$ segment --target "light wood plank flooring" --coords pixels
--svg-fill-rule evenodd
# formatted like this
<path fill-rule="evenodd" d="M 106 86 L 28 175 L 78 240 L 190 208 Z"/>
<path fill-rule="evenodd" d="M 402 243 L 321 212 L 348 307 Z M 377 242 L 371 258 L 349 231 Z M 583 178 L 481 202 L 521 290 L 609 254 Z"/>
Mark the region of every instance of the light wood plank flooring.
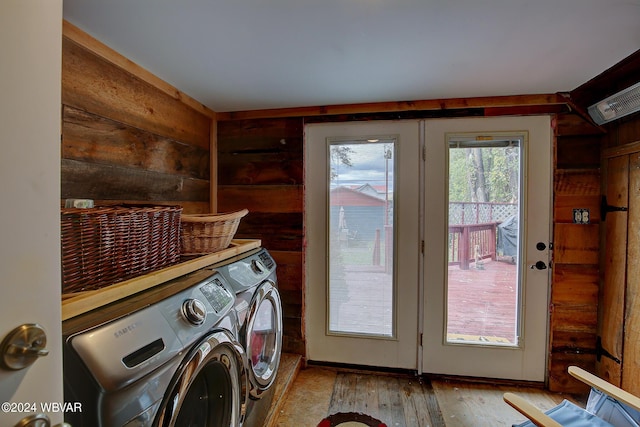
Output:
<path fill-rule="evenodd" d="M 375 373 L 366 371 L 353 371 L 324 367 L 310 367 L 299 369 L 295 363 L 287 362 L 298 374 L 283 374 L 293 379 L 292 383 L 282 388 L 283 392 L 275 402 L 273 414 L 265 425 L 283 427 L 315 427 L 324 417 L 337 412 L 362 412 L 379 419 L 391 427 L 489 427 L 508 426 L 526 419 L 503 401 L 502 394 L 508 391 L 518 393 L 542 409 L 550 409 L 565 398 L 576 401 L 575 397 L 547 392 L 540 387 L 510 384 L 492 384 L 453 378 L 426 378 L 422 380 L 410 374 Z"/>

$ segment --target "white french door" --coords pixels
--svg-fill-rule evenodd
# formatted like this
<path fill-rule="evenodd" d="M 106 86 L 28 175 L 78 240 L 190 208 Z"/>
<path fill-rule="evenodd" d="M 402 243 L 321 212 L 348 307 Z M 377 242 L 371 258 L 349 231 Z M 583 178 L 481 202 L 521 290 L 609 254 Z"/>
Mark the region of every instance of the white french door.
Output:
<path fill-rule="evenodd" d="M 305 129 L 306 247 L 306 292 L 305 305 L 308 360 L 410 369 L 417 369 L 418 323 L 419 204 L 418 199 L 420 156 L 417 121 L 308 125 Z"/>
<path fill-rule="evenodd" d="M 306 257 L 305 322 L 308 360 L 411 369 L 421 372 L 544 381 L 548 315 L 551 159 L 551 130 L 549 117 L 509 117 L 307 125 L 305 129 L 305 223 L 307 240 Z M 486 218 L 480 214 L 488 209 L 493 213 Z"/>
<path fill-rule="evenodd" d="M 549 283 L 551 188 L 551 126 L 549 116 L 535 117 L 507 117 L 434 120 L 425 123 L 426 156 L 425 171 L 425 236 L 426 248 L 425 255 L 423 347 L 422 369 L 426 372 L 480 377 L 538 381 L 545 380 Z"/>

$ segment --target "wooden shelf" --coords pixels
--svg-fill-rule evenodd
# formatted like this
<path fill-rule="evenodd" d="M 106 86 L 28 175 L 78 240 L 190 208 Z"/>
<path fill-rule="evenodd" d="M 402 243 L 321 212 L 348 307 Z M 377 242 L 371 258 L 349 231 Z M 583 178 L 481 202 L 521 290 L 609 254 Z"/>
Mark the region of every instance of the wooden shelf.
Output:
<path fill-rule="evenodd" d="M 62 321 L 66 320 L 102 306 L 161 284 L 210 265 L 249 251 L 261 246 L 261 240 L 250 240 L 238 239 L 233 241 L 230 247 L 218 252 L 196 258 L 131 279 L 117 283 L 101 289 L 68 295 L 63 295 L 62 306 Z"/>

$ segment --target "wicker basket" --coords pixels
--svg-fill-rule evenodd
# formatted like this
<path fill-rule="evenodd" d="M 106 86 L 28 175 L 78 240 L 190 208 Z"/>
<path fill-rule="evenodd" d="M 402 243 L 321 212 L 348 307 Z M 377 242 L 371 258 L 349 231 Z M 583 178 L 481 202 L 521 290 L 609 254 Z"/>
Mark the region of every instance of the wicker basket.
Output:
<path fill-rule="evenodd" d="M 66 208 L 61 209 L 62 267 L 62 293 L 68 293 L 96 289 L 149 272 L 179 261 L 180 253 L 180 221 L 182 206 L 112 206 L 86 209 Z"/>
<path fill-rule="evenodd" d="M 216 252 L 227 248 L 231 243 L 231 241 L 237 230 L 240 221 L 248 212 L 247 208 L 236 212 L 216 214 L 201 214 L 183 215 L 181 223 L 181 240 L 182 244 L 181 251 L 182 255 L 201 255 Z"/>

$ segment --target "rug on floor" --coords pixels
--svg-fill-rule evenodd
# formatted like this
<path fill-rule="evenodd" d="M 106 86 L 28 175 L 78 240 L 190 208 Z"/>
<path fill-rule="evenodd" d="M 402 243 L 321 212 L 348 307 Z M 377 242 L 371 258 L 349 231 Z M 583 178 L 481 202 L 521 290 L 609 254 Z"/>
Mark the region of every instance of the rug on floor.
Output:
<path fill-rule="evenodd" d="M 361 413 L 356 413 L 352 412 L 348 413 L 339 412 L 331 415 L 322 420 L 318 425 L 318 427 L 387 427 L 386 424 L 368 415 Z"/>

